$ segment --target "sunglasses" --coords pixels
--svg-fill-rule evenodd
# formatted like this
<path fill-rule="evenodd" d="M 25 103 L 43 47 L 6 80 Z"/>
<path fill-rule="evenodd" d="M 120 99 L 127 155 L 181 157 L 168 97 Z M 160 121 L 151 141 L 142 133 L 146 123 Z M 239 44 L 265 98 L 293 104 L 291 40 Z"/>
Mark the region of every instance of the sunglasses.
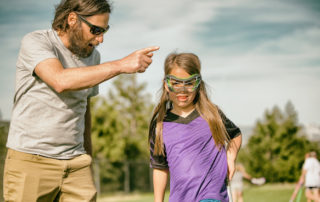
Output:
<path fill-rule="evenodd" d="M 187 78 L 178 78 L 172 75 L 166 75 L 165 80 L 170 91 L 175 93 L 186 92 L 194 92 L 199 86 L 201 82 L 201 76 L 198 74 L 194 74 Z"/>
<path fill-rule="evenodd" d="M 85 18 L 78 14 L 77 15 L 80 19 L 82 21 L 87 24 L 90 28 L 90 32 L 94 35 L 98 35 L 103 34 L 109 30 L 110 26 L 108 24 L 107 28 L 103 28 L 92 24 L 85 19 Z"/>

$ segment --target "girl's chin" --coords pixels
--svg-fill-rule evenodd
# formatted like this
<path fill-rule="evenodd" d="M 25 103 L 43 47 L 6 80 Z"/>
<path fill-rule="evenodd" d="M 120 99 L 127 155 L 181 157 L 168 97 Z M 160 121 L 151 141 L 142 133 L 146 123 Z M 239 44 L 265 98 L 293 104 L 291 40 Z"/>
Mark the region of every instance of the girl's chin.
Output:
<path fill-rule="evenodd" d="M 178 99 L 176 100 L 180 103 L 185 103 L 189 100 L 187 99 Z"/>
<path fill-rule="evenodd" d="M 187 101 L 189 100 L 185 99 L 177 99 L 177 104 L 179 105 L 183 105 L 187 104 Z"/>
<path fill-rule="evenodd" d="M 186 108 L 191 104 L 184 102 L 178 102 L 177 105 L 179 108 Z"/>

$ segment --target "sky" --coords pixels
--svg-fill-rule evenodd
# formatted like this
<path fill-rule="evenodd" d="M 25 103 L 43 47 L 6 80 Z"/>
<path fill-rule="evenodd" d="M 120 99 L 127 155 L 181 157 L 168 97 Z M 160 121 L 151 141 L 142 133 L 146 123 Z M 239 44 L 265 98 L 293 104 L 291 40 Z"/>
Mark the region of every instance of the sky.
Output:
<path fill-rule="evenodd" d="M 157 93 L 160 88 L 163 75 L 163 64 L 167 55 L 174 51 L 179 52 L 192 52 L 199 56 L 202 66 L 202 77 L 208 86 L 211 100 L 221 108 L 230 119 L 238 125 L 253 126 L 258 119 L 262 119 L 265 110 L 271 109 L 276 105 L 282 109 L 288 101 L 292 102 L 297 112 L 301 124 L 320 124 L 320 0 L 271 0 L 267 1 L 255 0 L 197 0 L 156 0 L 111 0 L 113 10 L 109 22 L 111 28 L 104 36 L 104 43 L 97 47 L 101 54 L 101 62 L 112 61 L 123 57 L 136 50 L 155 45 L 160 46 L 160 50 L 154 53 L 153 62 L 145 73 L 137 74 L 138 81 L 146 83 L 146 91 L 151 94 L 150 99 L 155 103 L 159 97 Z M 3 119 L 10 120 L 13 103 L 15 76 L 15 65 L 22 37 L 29 32 L 40 29 L 49 29 L 54 15 L 54 6 L 58 4 L 59 0 L 42 1 L 34 0 L 1 0 L 0 5 L 0 43 L 2 47 L 0 51 L 0 111 Z M 100 92 L 103 96 L 111 87 L 112 79 L 100 85 Z"/>

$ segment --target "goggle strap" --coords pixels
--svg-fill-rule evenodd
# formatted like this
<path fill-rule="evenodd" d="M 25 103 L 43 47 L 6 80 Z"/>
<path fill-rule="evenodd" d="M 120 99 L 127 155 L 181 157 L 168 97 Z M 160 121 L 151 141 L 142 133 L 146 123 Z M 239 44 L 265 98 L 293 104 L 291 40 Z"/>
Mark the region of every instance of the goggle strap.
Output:
<path fill-rule="evenodd" d="M 198 79 L 196 80 L 201 79 L 201 76 L 198 74 L 194 74 L 189 77 L 187 78 L 179 78 L 172 75 L 166 75 L 166 79 L 172 79 L 172 78 L 178 81 L 182 81 L 182 82 L 190 80 L 194 78 Z"/>

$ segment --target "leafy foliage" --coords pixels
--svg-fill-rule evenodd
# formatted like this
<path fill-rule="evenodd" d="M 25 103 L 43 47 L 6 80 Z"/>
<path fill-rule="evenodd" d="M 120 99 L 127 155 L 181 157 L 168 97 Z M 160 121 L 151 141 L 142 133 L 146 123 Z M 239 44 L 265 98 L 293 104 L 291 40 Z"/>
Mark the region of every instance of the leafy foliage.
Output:
<path fill-rule="evenodd" d="M 239 154 L 239 160 L 246 166 L 248 171 L 254 176 L 258 176 L 259 177 L 264 176 L 268 182 L 292 182 L 298 180 L 304 160 L 305 153 L 309 152 L 311 150 L 319 151 L 319 146 L 315 143 L 309 141 L 301 132 L 301 127 L 298 123 L 298 119 L 297 114 L 291 102 L 288 102 L 283 113 L 276 105 L 271 111 L 267 110 L 264 115 L 264 119 L 257 121 L 253 134 L 250 138 L 247 145 Z"/>
<path fill-rule="evenodd" d="M 120 75 L 113 83 L 113 87 L 105 97 L 100 96 L 93 99 L 91 103 L 92 115 L 92 128 L 93 154 L 94 158 L 99 160 L 100 166 L 100 177 L 104 183 L 112 183 L 111 189 L 122 189 L 124 185 L 122 184 L 124 176 L 123 172 L 125 163 L 135 160 L 143 160 L 147 163 L 148 155 L 148 145 L 147 141 L 148 137 L 148 129 L 149 123 L 152 113 L 153 106 L 149 95 L 144 92 L 145 84 L 138 84 L 135 75 Z"/>

